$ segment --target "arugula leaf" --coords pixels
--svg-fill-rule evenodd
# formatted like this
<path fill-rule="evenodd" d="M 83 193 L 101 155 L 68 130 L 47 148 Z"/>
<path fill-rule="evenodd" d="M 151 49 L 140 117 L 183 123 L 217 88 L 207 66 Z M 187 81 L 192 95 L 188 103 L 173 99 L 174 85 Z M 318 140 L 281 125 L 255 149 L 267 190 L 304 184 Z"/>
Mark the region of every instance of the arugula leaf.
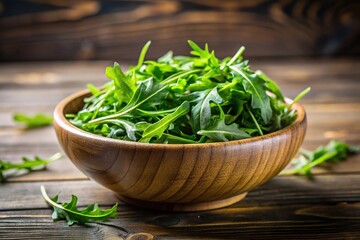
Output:
<path fill-rule="evenodd" d="M 240 60 L 238 59 L 242 60 L 242 55 L 245 50 L 245 47 L 242 46 L 230 60 L 226 65 L 230 66 L 238 60 Z"/>
<path fill-rule="evenodd" d="M 344 142 L 336 140 L 332 140 L 325 146 L 321 146 L 316 149 L 317 150 L 311 151 L 303 149 L 300 150 L 300 156 L 290 161 L 289 167 L 282 172 L 282 174 L 302 174 L 308 176 L 312 176 L 312 168 L 319 166 L 321 166 L 326 163 L 336 163 L 346 159 L 349 155 L 354 154 L 360 152 L 360 146 L 351 146 Z"/>
<path fill-rule="evenodd" d="M 97 204 L 93 204 L 89 205 L 83 210 L 78 210 L 77 205 L 78 198 L 73 194 L 70 202 L 61 204 L 57 202 L 58 200 L 58 194 L 51 199 L 47 194 L 44 186 L 41 186 L 41 192 L 45 200 L 49 205 L 53 207 L 54 211 L 51 218 L 55 221 L 65 219 L 69 226 L 75 223 L 80 224 L 84 224 L 89 222 L 102 221 L 108 221 L 108 219 L 116 216 L 116 214 L 118 203 L 115 204 L 111 209 L 101 210 Z"/>
<path fill-rule="evenodd" d="M 174 112 L 166 116 L 159 121 L 147 127 L 144 131 L 142 135 L 142 139 L 140 139 L 140 142 L 148 142 L 154 137 L 160 138 L 165 130 L 169 127 L 170 124 L 180 117 L 188 113 L 190 106 L 189 102 L 188 101 L 184 101 Z"/>
<path fill-rule="evenodd" d="M 124 128 L 129 139 L 133 141 L 136 141 L 135 133 L 136 129 L 135 124 L 129 121 L 121 119 L 107 119 L 109 120 L 104 120 L 103 123 L 110 123 Z"/>
<path fill-rule="evenodd" d="M 260 109 L 262 118 L 264 120 L 265 124 L 269 123 L 270 120 L 272 116 L 272 110 L 270 104 L 269 96 L 266 93 L 265 89 L 264 82 L 262 79 L 258 78 L 256 74 L 248 75 L 243 72 L 243 70 L 238 68 L 234 66 L 230 66 L 231 69 L 235 72 L 242 76 L 245 81 L 243 81 L 243 84 L 246 91 L 251 93 L 252 99 L 251 105 L 254 108 Z"/>
<path fill-rule="evenodd" d="M 101 90 L 100 90 L 95 86 L 92 84 L 87 84 L 87 87 L 93 95 L 97 95 L 101 94 Z"/>
<path fill-rule="evenodd" d="M 138 61 L 137 68 L 140 68 L 143 64 L 145 57 L 151 43 L 151 41 L 148 41 L 144 46 L 141 51 Z"/>
<path fill-rule="evenodd" d="M 154 84 L 152 78 L 150 78 L 140 83 L 131 99 L 127 105 L 119 111 L 117 113 L 99 118 L 89 121 L 89 124 L 99 123 L 103 123 L 105 121 L 103 120 L 114 119 L 119 118 L 136 109 L 146 102 L 152 98 L 153 98 L 160 95 L 160 93 L 167 89 L 167 86 L 162 86 L 159 84 Z"/>
<path fill-rule="evenodd" d="M 86 131 L 104 136 L 118 139 L 154 143 L 199 143 L 237 139 L 262 135 L 276 131 L 292 123 L 298 114 L 291 104 L 287 104 L 281 91 L 277 84 L 260 71 L 251 71 L 248 60 L 243 60 L 244 46 L 239 49 L 232 58 L 228 57 L 222 60 L 216 57 L 215 53 L 206 43 L 204 48 L 189 40 L 190 52 L 191 56 L 174 56 L 171 51 L 156 60 L 144 60 L 151 42 L 146 43 L 141 52 L 136 66 L 130 66 L 126 72 L 122 72 L 119 65 L 115 63 L 113 67 L 108 67 L 106 73 L 113 81 L 106 84 L 100 90 L 89 84 L 92 95 L 84 100 L 84 107 L 78 113 L 67 114 L 69 121 L 76 126 Z M 180 117 L 175 113 L 184 102 L 188 102 L 189 110 L 182 113 Z M 308 92 L 304 91 L 293 101 L 296 102 Z"/>
<path fill-rule="evenodd" d="M 295 104 L 297 102 L 304 96 L 309 92 L 310 92 L 311 88 L 309 87 L 307 88 L 297 95 L 289 106 L 289 108 L 290 110 L 294 103 Z"/>
<path fill-rule="evenodd" d="M 257 70 L 255 74 L 263 80 L 265 81 L 265 85 L 266 89 L 270 91 L 274 94 L 275 94 L 278 99 L 282 101 L 285 101 L 284 97 L 278 85 L 262 72 Z"/>
<path fill-rule="evenodd" d="M 57 153 L 52 156 L 46 159 L 41 158 L 37 156 L 36 155 L 34 159 L 30 159 L 26 157 L 22 157 L 22 163 L 16 163 L 1 161 L 0 159 L 0 182 L 5 182 L 8 177 L 11 177 L 16 176 L 22 173 L 27 172 L 44 169 L 47 165 L 61 158 L 62 155 L 59 153 Z"/>
<path fill-rule="evenodd" d="M 124 102 L 128 103 L 134 94 L 134 93 L 136 89 L 135 81 L 132 79 L 126 76 L 122 71 L 119 64 L 115 62 L 113 67 L 107 67 L 105 73 L 106 71 L 106 76 L 110 79 L 114 81 L 115 91 L 117 94 L 117 98 L 119 102 L 120 103 Z"/>
<path fill-rule="evenodd" d="M 214 88 L 210 90 L 205 90 L 198 93 L 197 102 L 197 104 L 193 107 L 191 111 L 193 122 L 194 128 L 194 132 L 198 132 L 199 130 L 206 129 L 211 123 L 210 118 L 211 120 L 211 108 L 210 103 L 211 101 L 217 104 L 218 104 L 222 103 L 223 99 L 221 97 L 218 93 L 216 86 L 215 88 Z"/>
<path fill-rule="evenodd" d="M 53 120 L 52 116 L 47 115 L 39 113 L 34 115 L 35 116 L 30 116 L 20 113 L 15 113 L 13 116 L 13 120 L 17 122 L 22 123 L 25 125 L 26 129 L 31 129 L 46 126 L 51 125 Z"/>
<path fill-rule="evenodd" d="M 239 128 L 239 126 L 235 123 L 228 125 L 225 122 L 225 114 L 224 114 L 222 109 L 220 107 L 220 116 L 215 122 L 212 127 L 211 127 L 207 130 L 202 130 L 198 131 L 198 134 L 201 135 L 208 137 L 211 141 L 218 142 L 218 141 L 223 142 L 234 140 L 237 140 L 251 137 L 251 136 Z"/>

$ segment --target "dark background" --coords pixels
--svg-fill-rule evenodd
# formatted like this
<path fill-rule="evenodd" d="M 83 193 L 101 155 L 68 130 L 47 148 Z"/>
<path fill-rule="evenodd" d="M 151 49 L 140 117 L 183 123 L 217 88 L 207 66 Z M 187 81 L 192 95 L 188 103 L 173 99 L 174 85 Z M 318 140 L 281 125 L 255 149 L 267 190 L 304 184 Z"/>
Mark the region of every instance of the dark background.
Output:
<path fill-rule="evenodd" d="M 246 57 L 268 57 L 273 58 L 296 57 L 337 56 L 358 56 L 360 52 L 360 0 L 354 0 L 280 0 L 276 1 L 258 0 L 239 1 L 235 0 L 209 0 L 143 1 L 139 0 L 135 1 L 57 0 L 0 0 L 0 62 L 17 61 L 60 60 L 98 60 L 102 59 L 133 62 L 144 43 L 148 40 L 153 41 L 147 58 L 156 58 L 171 49 L 177 54 L 187 54 L 189 50 L 186 41 L 190 39 L 202 44 L 207 42 L 219 57 L 231 55 L 242 45 L 247 46 Z"/>

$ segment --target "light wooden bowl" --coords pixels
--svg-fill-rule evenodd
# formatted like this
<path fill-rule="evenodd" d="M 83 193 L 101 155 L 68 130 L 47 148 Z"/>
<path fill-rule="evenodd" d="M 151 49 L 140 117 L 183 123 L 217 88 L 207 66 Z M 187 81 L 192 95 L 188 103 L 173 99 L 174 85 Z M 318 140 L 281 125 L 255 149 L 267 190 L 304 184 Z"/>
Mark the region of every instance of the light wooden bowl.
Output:
<path fill-rule="evenodd" d="M 246 196 L 247 192 L 265 182 L 279 173 L 295 155 L 303 141 L 306 129 L 306 117 L 304 109 L 299 103 L 294 105 L 298 112 L 298 117 L 290 126 L 278 131 L 264 136 L 227 142 L 199 144 L 150 144 L 112 139 L 86 132 L 74 126 L 65 119 L 64 114 L 75 113 L 83 107 L 83 100 L 90 92 L 82 91 L 66 98 L 57 105 L 54 114 L 54 125 L 59 142 L 67 155 L 77 167 L 89 177 L 109 189 L 113 190 L 122 201 L 145 208 L 157 209 L 171 211 L 200 211 L 218 208 L 230 205 L 240 200 Z"/>

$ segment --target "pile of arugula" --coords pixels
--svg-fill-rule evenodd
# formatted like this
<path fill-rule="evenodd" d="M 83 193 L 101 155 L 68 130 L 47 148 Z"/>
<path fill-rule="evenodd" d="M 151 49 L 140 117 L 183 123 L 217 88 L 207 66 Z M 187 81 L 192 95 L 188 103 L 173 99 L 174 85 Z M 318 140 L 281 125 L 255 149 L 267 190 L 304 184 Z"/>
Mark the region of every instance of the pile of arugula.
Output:
<path fill-rule="evenodd" d="M 284 97 L 276 83 L 268 78 L 263 72 L 250 70 L 248 61 L 243 60 L 244 47 L 240 48 L 232 58 L 228 57 L 222 60 L 218 59 L 213 51 L 209 51 L 208 45 L 203 49 L 193 42 L 189 41 L 192 56 L 173 56 L 172 51 L 155 61 L 144 61 L 150 42 L 146 43 L 141 52 L 136 66 L 131 66 L 125 73 L 116 62 L 113 67 L 106 67 L 106 75 L 111 81 L 99 89 L 92 85 L 88 86 L 93 96 L 85 99 L 85 104 L 82 110 L 75 114 L 67 114 L 67 118 L 76 126 L 86 131 L 112 138 L 150 143 L 200 143 L 237 140 L 266 134 L 280 129 L 292 123 L 297 115 L 291 104 L 286 104 Z M 295 103 L 310 90 L 309 87 L 294 100 Z"/>

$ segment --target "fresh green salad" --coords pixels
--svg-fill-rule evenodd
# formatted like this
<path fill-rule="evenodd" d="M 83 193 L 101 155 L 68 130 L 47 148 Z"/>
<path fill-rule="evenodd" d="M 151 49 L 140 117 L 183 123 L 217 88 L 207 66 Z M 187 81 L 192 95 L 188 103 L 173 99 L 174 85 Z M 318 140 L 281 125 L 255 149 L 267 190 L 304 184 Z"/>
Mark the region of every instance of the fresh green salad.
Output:
<path fill-rule="evenodd" d="M 291 104 L 287 104 L 282 93 L 277 84 L 260 71 L 255 71 L 250 70 L 248 61 L 243 59 L 244 46 L 240 48 L 233 57 L 229 57 L 222 59 L 217 58 L 214 51 L 210 51 L 207 43 L 203 49 L 193 42 L 188 40 L 191 49 L 190 56 L 176 56 L 170 51 L 156 61 L 144 59 L 151 42 L 147 42 L 141 51 L 137 65 L 129 67 L 127 71 L 123 71 L 118 63 L 106 68 L 106 75 L 111 81 L 100 88 L 90 85 L 91 96 L 84 100 L 84 108 L 77 113 L 66 115 L 70 122 L 85 131 L 111 138 L 148 143 L 166 143 L 187 144 L 228 141 L 248 138 L 274 132 L 287 126 L 293 122 L 297 115 L 296 110 L 292 108 L 292 104 L 297 101 L 308 92 L 309 88 L 300 93 Z"/>

